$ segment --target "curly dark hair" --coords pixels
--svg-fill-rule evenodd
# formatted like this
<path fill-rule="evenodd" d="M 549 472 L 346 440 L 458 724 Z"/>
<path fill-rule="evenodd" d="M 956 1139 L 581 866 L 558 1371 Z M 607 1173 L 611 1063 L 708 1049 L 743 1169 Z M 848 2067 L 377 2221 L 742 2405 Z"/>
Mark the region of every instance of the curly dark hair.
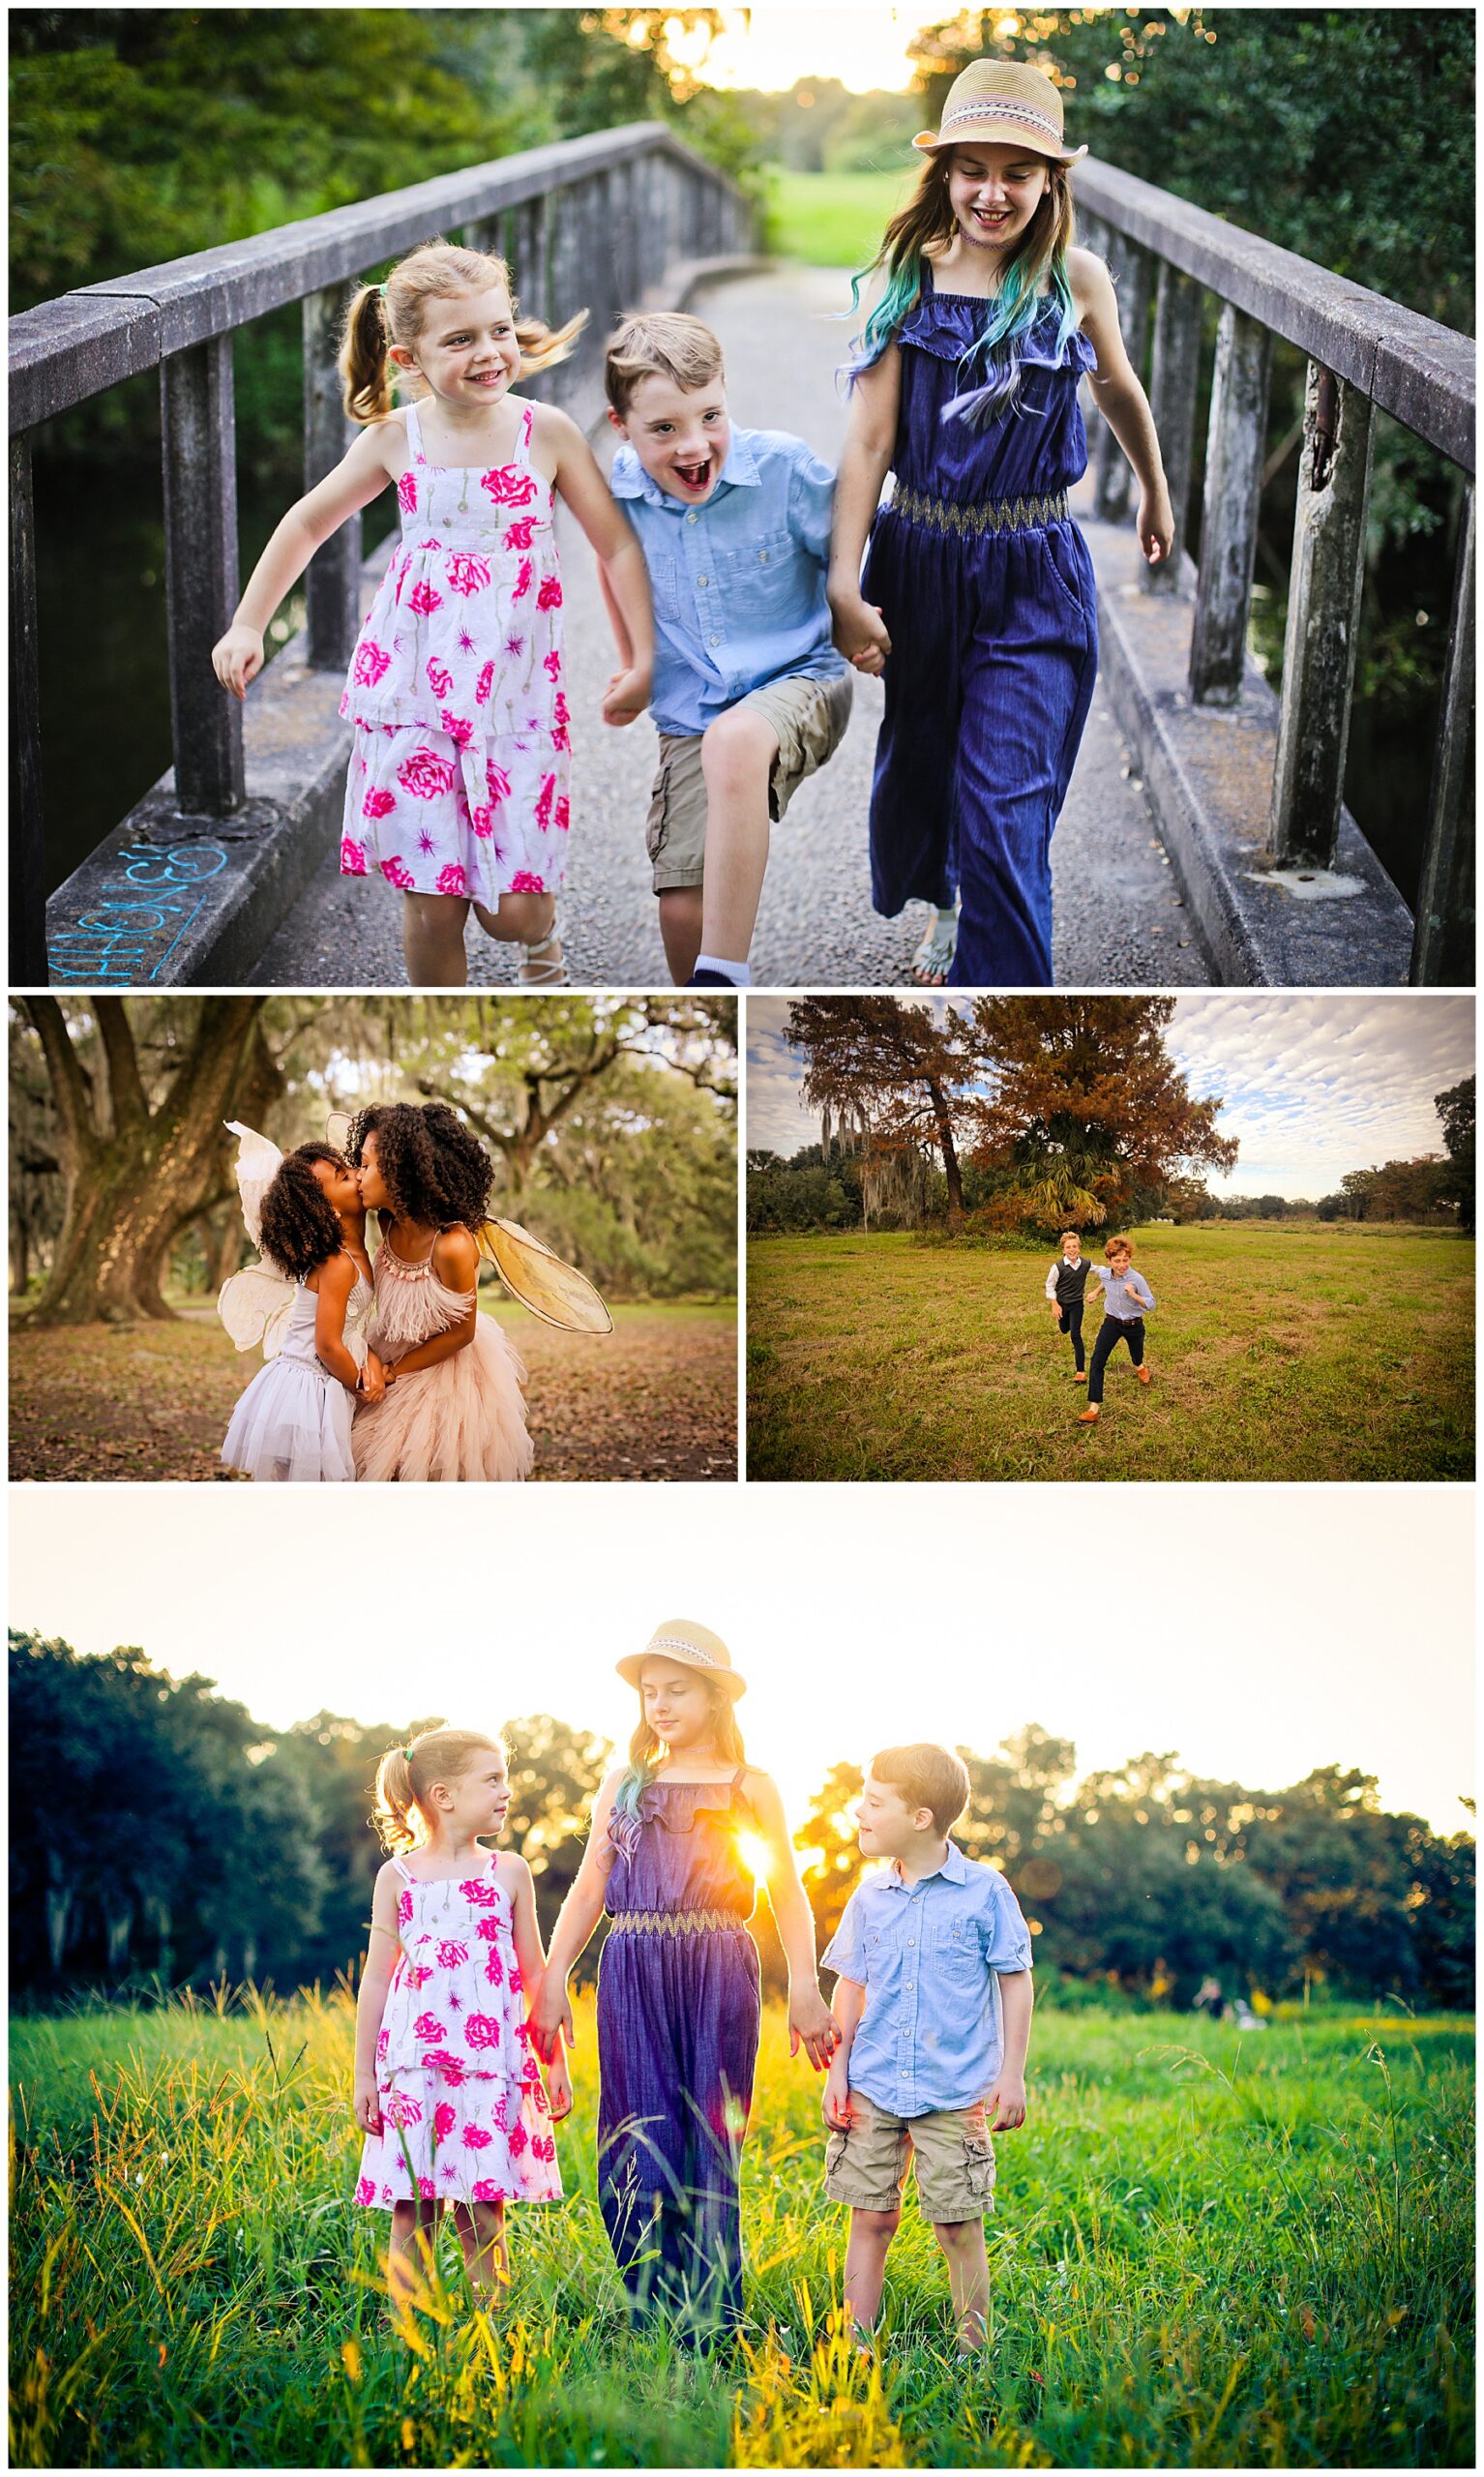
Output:
<path fill-rule="evenodd" d="M 437 1228 L 459 1223 L 476 1234 L 488 1216 L 488 1203 L 495 1169 L 487 1151 L 457 1113 L 447 1103 L 431 1101 L 421 1104 L 399 1103 L 369 1106 L 353 1119 L 347 1140 L 346 1153 L 353 1166 L 361 1167 L 365 1141 L 375 1134 L 379 1170 L 399 1218 Z"/>
<path fill-rule="evenodd" d="M 340 1216 L 314 1177 L 312 1164 L 322 1160 L 343 1171 L 348 1166 L 343 1156 L 322 1143 L 306 1143 L 285 1157 L 264 1194 L 260 1213 L 260 1249 L 293 1279 L 301 1281 L 341 1251 L 342 1238 Z"/>

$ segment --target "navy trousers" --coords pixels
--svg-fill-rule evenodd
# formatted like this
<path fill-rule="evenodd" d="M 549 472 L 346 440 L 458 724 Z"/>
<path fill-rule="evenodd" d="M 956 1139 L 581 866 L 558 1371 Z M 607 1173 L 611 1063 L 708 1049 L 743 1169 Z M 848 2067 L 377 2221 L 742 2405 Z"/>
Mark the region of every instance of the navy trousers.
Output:
<path fill-rule="evenodd" d="M 1144 1322 L 1143 1318 L 1124 1320 L 1105 1314 L 1094 1344 L 1088 1382 L 1088 1405 L 1099 1405 L 1103 1399 L 1104 1374 L 1108 1360 L 1120 1340 L 1126 1341 L 1135 1368 L 1142 1366 L 1144 1353 Z"/>

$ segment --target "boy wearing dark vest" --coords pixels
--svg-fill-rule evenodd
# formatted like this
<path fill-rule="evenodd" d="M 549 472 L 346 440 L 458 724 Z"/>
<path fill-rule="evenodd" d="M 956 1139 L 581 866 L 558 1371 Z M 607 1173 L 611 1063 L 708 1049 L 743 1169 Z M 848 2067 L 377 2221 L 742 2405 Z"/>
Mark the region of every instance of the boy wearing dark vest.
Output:
<path fill-rule="evenodd" d="M 1075 1359 L 1073 1382 L 1085 1383 L 1085 1357 L 1082 1334 L 1084 1292 L 1089 1267 L 1081 1256 L 1080 1236 L 1070 1229 L 1062 1234 L 1061 1255 L 1051 1264 L 1045 1287 L 1046 1298 L 1051 1301 L 1054 1321 L 1059 1332 L 1071 1337 Z"/>

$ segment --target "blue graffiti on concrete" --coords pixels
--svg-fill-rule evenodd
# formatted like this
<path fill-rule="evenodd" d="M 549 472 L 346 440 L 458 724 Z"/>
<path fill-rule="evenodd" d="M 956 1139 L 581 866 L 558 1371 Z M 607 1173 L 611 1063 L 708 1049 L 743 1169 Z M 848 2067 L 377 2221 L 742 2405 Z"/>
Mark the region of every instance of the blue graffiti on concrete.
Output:
<path fill-rule="evenodd" d="M 92 987 L 139 985 L 161 979 L 179 941 L 205 903 L 210 883 L 227 864 L 228 851 L 220 841 L 200 837 L 166 848 L 147 844 L 123 847 L 100 877 L 86 908 L 77 913 L 71 927 L 48 936 L 50 977 L 54 983 L 80 982 Z"/>

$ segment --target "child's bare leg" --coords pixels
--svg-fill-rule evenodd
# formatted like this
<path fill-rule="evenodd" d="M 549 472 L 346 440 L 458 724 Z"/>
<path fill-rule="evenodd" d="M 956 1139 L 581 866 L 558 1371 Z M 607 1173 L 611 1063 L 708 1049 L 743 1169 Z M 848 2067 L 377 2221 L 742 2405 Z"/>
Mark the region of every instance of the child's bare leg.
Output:
<path fill-rule="evenodd" d="M 479 924 L 490 938 L 503 942 L 519 941 L 531 946 L 541 945 L 554 927 L 558 899 L 553 893 L 503 893 L 494 912 L 476 901 L 473 908 Z M 549 976 L 546 967 L 561 963 L 560 943 L 555 943 L 538 965 L 521 966 L 521 974 L 536 982 Z"/>
<path fill-rule="evenodd" d="M 769 780 L 780 743 L 776 730 L 758 710 L 743 704 L 719 717 L 703 733 L 701 759 L 707 792 L 707 812 L 701 951 L 731 963 L 747 962 L 769 850 Z"/>
<path fill-rule="evenodd" d="M 388 2290 L 393 2322 L 397 2324 L 429 2285 L 433 2266 L 433 2247 L 439 2204 L 435 2202 L 410 2200 L 394 2203 L 388 2256 Z"/>
<path fill-rule="evenodd" d="M 409 893 L 403 896 L 403 944 L 409 986 L 460 988 L 467 984 L 467 965 L 464 947 L 464 928 L 469 907 L 467 900 L 457 896 Z"/>
<path fill-rule="evenodd" d="M 454 2203 L 454 2216 L 471 2286 L 480 2305 L 497 2311 L 503 2301 L 509 2279 L 503 2202 Z"/>
<path fill-rule="evenodd" d="M 859 2330 L 868 2335 L 873 2332 L 879 2314 L 888 2249 L 900 2224 L 901 2213 L 899 2205 L 886 2212 L 855 2208 L 851 2209 L 845 2276 L 845 2302 Z"/>
<path fill-rule="evenodd" d="M 691 978 L 701 951 L 703 890 L 699 885 L 666 889 L 660 895 L 660 927 L 668 970 L 674 984 L 683 987 Z"/>
<path fill-rule="evenodd" d="M 951 2293 L 960 2346 L 963 2351 L 975 2351 L 986 2343 L 991 2290 L 982 2218 L 961 2222 L 937 2223 L 934 2229 L 947 2263 Z"/>

